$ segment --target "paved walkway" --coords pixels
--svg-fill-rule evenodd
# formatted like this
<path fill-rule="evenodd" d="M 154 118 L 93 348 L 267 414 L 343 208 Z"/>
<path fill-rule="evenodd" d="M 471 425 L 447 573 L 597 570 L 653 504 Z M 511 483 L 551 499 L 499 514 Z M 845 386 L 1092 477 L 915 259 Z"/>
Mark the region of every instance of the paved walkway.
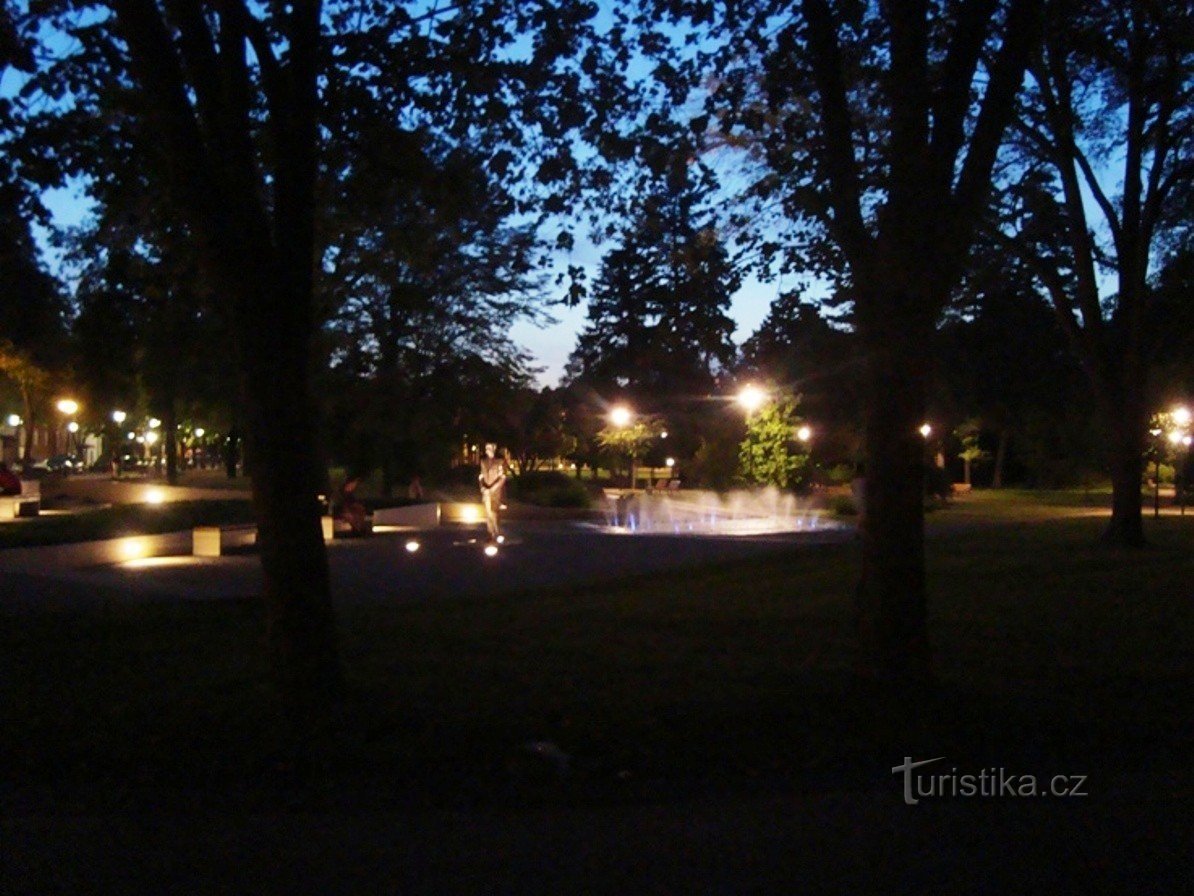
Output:
<path fill-rule="evenodd" d="M 432 531 L 386 531 L 364 539 L 339 539 L 327 547 L 336 603 L 399 602 L 482 596 L 524 589 L 588 584 L 669 569 L 771 553 L 793 547 L 848 539 L 850 531 L 837 529 L 769 536 L 707 537 L 613 534 L 580 524 L 524 522 L 507 526 L 508 538 L 494 558 L 484 554 L 484 529 L 446 526 Z M 190 531 L 70 545 L 5 550 L 1 556 L 7 584 L 0 588 L 0 608 L 14 609 L 86 601 L 90 593 L 124 594 L 133 599 L 213 600 L 251 596 L 261 591 L 261 573 L 258 557 L 252 550 L 218 558 L 190 557 Z M 407 551 L 409 541 L 418 541 L 418 551 Z"/>

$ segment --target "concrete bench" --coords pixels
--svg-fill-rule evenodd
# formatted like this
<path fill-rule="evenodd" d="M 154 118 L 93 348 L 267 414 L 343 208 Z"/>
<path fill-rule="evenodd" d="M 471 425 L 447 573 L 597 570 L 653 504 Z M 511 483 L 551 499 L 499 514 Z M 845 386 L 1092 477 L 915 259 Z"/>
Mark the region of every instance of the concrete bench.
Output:
<path fill-rule="evenodd" d="M 197 526 L 192 529 L 192 556 L 211 557 L 220 557 L 226 549 L 234 547 L 244 547 L 256 543 L 257 527 L 255 523 L 242 523 L 217 526 Z M 325 543 L 331 542 L 334 535 L 334 522 L 332 516 L 324 515 L 321 519 L 322 535 Z"/>
<path fill-rule="evenodd" d="M 373 513 L 373 521 L 375 526 L 427 529 L 437 527 L 440 521 L 440 513 L 439 506 L 436 502 L 398 507 L 377 509 Z"/>
<path fill-rule="evenodd" d="M 220 557 L 226 549 L 233 547 L 241 547 L 255 543 L 257 531 L 256 523 L 216 526 L 198 526 L 193 528 L 192 537 L 192 552 L 195 557 Z"/>
<path fill-rule="evenodd" d="M 485 523 L 485 514 L 483 504 L 470 502 L 444 502 L 439 505 L 439 524 L 476 525 Z"/>
<path fill-rule="evenodd" d="M 40 513 L 40 498 L 25 496 L 5 496 L 0 499 L 0 516 L 13 519 L 37 517 Z"/>

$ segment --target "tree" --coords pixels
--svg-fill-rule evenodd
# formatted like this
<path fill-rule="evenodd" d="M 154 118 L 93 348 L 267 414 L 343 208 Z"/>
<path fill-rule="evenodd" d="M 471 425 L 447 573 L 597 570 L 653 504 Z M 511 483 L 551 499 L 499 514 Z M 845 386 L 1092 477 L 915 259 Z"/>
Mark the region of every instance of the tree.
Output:
<path fill-rule="evenodd" d="M 715 123 L 718 142 L 746 149 L 757 172 L 753 194 L 778 203 L 789 226 L 778 233 L 760 227 L 764 250 L 787 250 L 787 268 L 804 268 L 834 279 L 853 299 L 853 318 L 865 358 L 866 496 L 862 575 L 855 600 L 862 672 L 899 683 L 923 679 L 930 672 L 923 535 L 922 442 L 916 431 L 924 417 L 934 330 L 950 294 L 963 273 L 977 218 L 989 198 L 992 169 L 1036 36 L 1037 0 L 853 3 L 806 0 L 798 4 L 760 2 L 733 9 L 712 62 L 700 57 L 691 67 L 717 72 L 707 107 L 709 118 L 693 127 Z"/>
<path fill-rule="evenodd" d="M 332 365 L 321 390 L 336 422 L 331 448 L 360 469 L 380 465 L 387 494 L 399 475 L 415 475 L 447 458 L 458 445 L 464 414 L 499 394 L 509 400 L 529 374 L 524 357 L 508 338 L 509 326 L 520 317 L 536 319 L 543 292 L 542 278 L 533 268 L 539 244 L 532 226 L 511 223 L 515 204 L 475 151 L 445 145 L 431 134 L 397 132 L 389 138 L 418 164 L 404 168 L 383 143 L 334 182 L 327 250 L 319 281 L 321 301 L 331 315 L 324 329 Z M 439 383 L 455 394 L 451 372 L 474 361 L 502 375 L 483 392 L 458 399 L 432 384 Z M 497 428 L 483 438 L 505 439 L 510 426 L 500 419 Z"/>
<path fill-rule="evenodd" d="M 630 464 L 630 486 L 635 487 L 637 461 L 654 441 L 660 437 L 664 431 L 662 419 L 652 415 L 640 415 L 625 425 L 611 423 L 597 432 L 597 439 L 602 447 L 616 456 L 628 457 Z"/>
<path fill-rule="evenodd" d="M 739 447 L 739 475 L 749 483 L 774 486 L 781 489 L 791 489 L 800 485 L 807 472 L 809 457 L 807 452 L 800 450 L 800 441 L 797 435 L 801 422 L 796 413 L 798 398 L 784 396 L 767 402 L 759 409 L 751 413 L 747 420 L 745 437 Z"/>
<path fill-rule="evenodd" d="M 682 154 L 673 158 L 664 178 L 655 182 L 654 190 L 640 201 L 617 246 L 605 255 L 589 299 L 587 321 L 568 363 L 566 378 L 606 396 L 622 395 L 638 410 L 667 414 L 670 437 L 689 442 L 682 421 L 694 400 L 710 393 L 719 373 L 731 367 L 737 353 L 731 337 L 735 326 L 727 314 L 730 298 L 740 285 L 740 277 L 709 215 L 700 205 L 708 199 L 709 189 Z"/>
<path fill-rule="evenodd" d="M 764 321 L 742 346 L 742 358 L 737 370 L 739 380 L 755 378 L 779 384 L 781 390 L 800 393 L 802 414 L 816 425 L 818 460 L 852 464 L 857 460 L 861 447 L 861 380 L 862 358 L 858 349 L 856 334 L 841 323 L 822 314 L 821 307 L 806 299 L 799 290 L 782 293 L 773 303 Z"/>
<path fill-rule="evenodd" d="M 1194 12 L 1186 5 L 1137 0 L 1059 0 L 1050 4 L 1046 40 L 1031 64 L 1032 77 L 1017 141 L 1021 165 L 1007 191 L 1012 236 L 1006 241 L 1029 265 L 1047 293 L 1091 383 L 1107 434 L 1113 487 L 1112 514 L 1104 539 L 1121 545 L 1143 544 L 1141 480 L 1148 424 L 1147 373 L 1156 345 L 1146 341 L 1146 325 L 1155 297 L 1148 280 L 1159 242 L 1169 229 L 1188 227 L 1190 182 L 1194 171 L 1194 115 L 1189 74 L 1194 55 L 1189 36 L 1194 26 Z M 1114 277 L 1114 294 L 1104 296 L 1100 284 L 1105 273 Z M 1107 184 L 1109 170 L 1117 170 L 1120 193 L 1114 196 Z"/>
<path fill-rule="evenodd" d="M 485 145 L 489 169 L 508 177 L 532 169 L 541 201 L 562 211 L 564 188 L 541 200 L 550 186 L 577 182 L 571 136 L 601 131 L 591 106 L 608 98 L 618 78 L 607 76 L 599 43 L 587 40 L 594 9 L 586 3 L 494 3 L 481 9 L 343 0 L 273 3 L 130 0 L 40 3 L 28 29 L 72 37 L 44 49 L 52 61 L 43 82 L 54 100 L 93 110 L 97 122 L 133 114 L 166 151 L 165 194 L 198 247 L 205 273 L 231 324 L 246 432 L 246 460 L 252 477 L 274 679 L 292 729 L 303 742 L 311 739 L 327 720 L 343 686 L 316 497 L 323 477 L 311 373 L 316 319 L 315 268 L 322 259 L 317 228 L 321 152 L 344 120 L 393 120 L 434 127 L 456 144 Z"/>
<path fill-rule="evenodd" d="M 1048 303 L 1033 285 L 1030 272 L 1010 254 L 990 241 L 980 238 L 968 273 L 939 332 L 938 347 L 941 374 L 935 408 L 951 420 L 974 419 L 993 442 L 992 487 L 1000 487 L 1011 474 L 1038 484 L 1057 483 L 1065 466 L 1072 472 L 1097 468 L 1094 446 L 1086 442 L 1083 420 L 1092 413 L 1081 372 L 1068 347 L 1066 338 Z M 1015 468 L 1031 460 L 1026 471 Z M 1063 459 L 1063 448 L 1075 453 Z"/>

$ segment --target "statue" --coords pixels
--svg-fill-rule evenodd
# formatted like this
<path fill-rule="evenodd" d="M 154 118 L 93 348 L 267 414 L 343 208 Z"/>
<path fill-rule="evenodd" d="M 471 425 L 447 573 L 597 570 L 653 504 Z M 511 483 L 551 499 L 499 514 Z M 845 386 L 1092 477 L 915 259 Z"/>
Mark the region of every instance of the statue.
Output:
<path fill-rule="evenodd" d="M 503 459 L 496 456 L 496 443 L 486 443 L 484 450 L 484 455 L 480 462 L 480 469 L 478 478 L 488 531 L 491 541 L 498 542 L 503 540 L 499 527 L 498 514 L 501 504 L 502 492 L 506 477 L 506 467 Z"/>

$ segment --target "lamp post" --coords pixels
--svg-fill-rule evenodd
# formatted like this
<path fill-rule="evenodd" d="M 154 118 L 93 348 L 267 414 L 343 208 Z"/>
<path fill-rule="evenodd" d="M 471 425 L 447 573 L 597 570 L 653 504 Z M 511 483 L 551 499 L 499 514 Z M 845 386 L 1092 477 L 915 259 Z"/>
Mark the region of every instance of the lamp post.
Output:
<path fill-rule="evenodd" d="M 758 411 L 768 400 L 768 393 L 758 386 L 752 383 L 748 383 L 739 390 L 735 400 L 744 410 L 748 428 L 747 438 L 750 439 L 749 422 L 754 413 Z M 754 442 L 749 442 L 747 456 L 747 478 L 750 483 L 754 483 Z"/>
<path fill-rule="evenodd" d="M 73 418 L 79 409 L 79 405 L 75 400 L 68 398 L 58 400 L 55 408 L 67 418 Z M 66 453 L 70 454 L 70 432 L 69 424 L 75 421 L 69 420 L 67 428 L 66 449 Z"/>
<path fill-rule="evenodd" d="M 1161 437 L 1163 432 L 1160 428 L 1150 429 L 1150 434 L 1153 438 L 1154 442 L 1153 446 L 1154 460 L 1154 519 L 1159 519 L 1159 500 L 1160 470 L 1162 447 Z"/>
<path fill-rule="evenodd" d="M 20 415 L 15 413 L 10 413 L 5 419 L 6 425 L 12 429 L 16 452 L 15 457 L 16 462 L 22 460 L 22 437 L 21 428 L 24 422 Z"/>
<path fill-rule="evenodd" d="M 617 405 L 610 410 L 608 417 L 610 424 L 619 429 L 626 429 L 631 423 L 633 419 L 633 413 L 630 408 L 624 405 Z M 634 491 L 636 475 L 636 464 L 635 453 L 632 446 L 630 453 L 630 489 Z"/>
<path fill-rule="evenodd" d="M 111 465 L 113 478 L 119 480 L 122 475 L 122 445 L 120 437 L 120 432 L 127 415 L 123 410 L 117 409 L 112 411 L 110 417 L 114 425 L 112 430 Z"/>
<path fill-rule="evenodd" d="M 1174 479 L 1175 497 L 1179 505 L 1179 514 L 1184 516 L 1185 502 L 1184 488 L 1186 484 L 1185 474 L 1189 466 L 1190 447 L 1193 440 L 1189 431 L 1194 415 L 1187 406 L 1177 406 L 1170 413 L 1170 418 L 1175 426 L 1169 437 L 1175 449 L 1174 462 Z M 1177 457 L 1184 455 L 1180 464 Z"/>
<path fill-rule="evenodd" d="M 1194 438 L 1188 433 L 1183 436 L 1181 441 L 1185 451 L 1185 455 L 1182 469 L 1183 473 L 1181 482 L 1181 486 L 1178 490 L 1179 496 L 1179 501 L 1180 515 L 1184 517 L 1185 503 L 1185 493 L 1187 484 L 1186 475 L 1190 465 L 1190 454 L 1192 442 L 1194 442 Z"/>

